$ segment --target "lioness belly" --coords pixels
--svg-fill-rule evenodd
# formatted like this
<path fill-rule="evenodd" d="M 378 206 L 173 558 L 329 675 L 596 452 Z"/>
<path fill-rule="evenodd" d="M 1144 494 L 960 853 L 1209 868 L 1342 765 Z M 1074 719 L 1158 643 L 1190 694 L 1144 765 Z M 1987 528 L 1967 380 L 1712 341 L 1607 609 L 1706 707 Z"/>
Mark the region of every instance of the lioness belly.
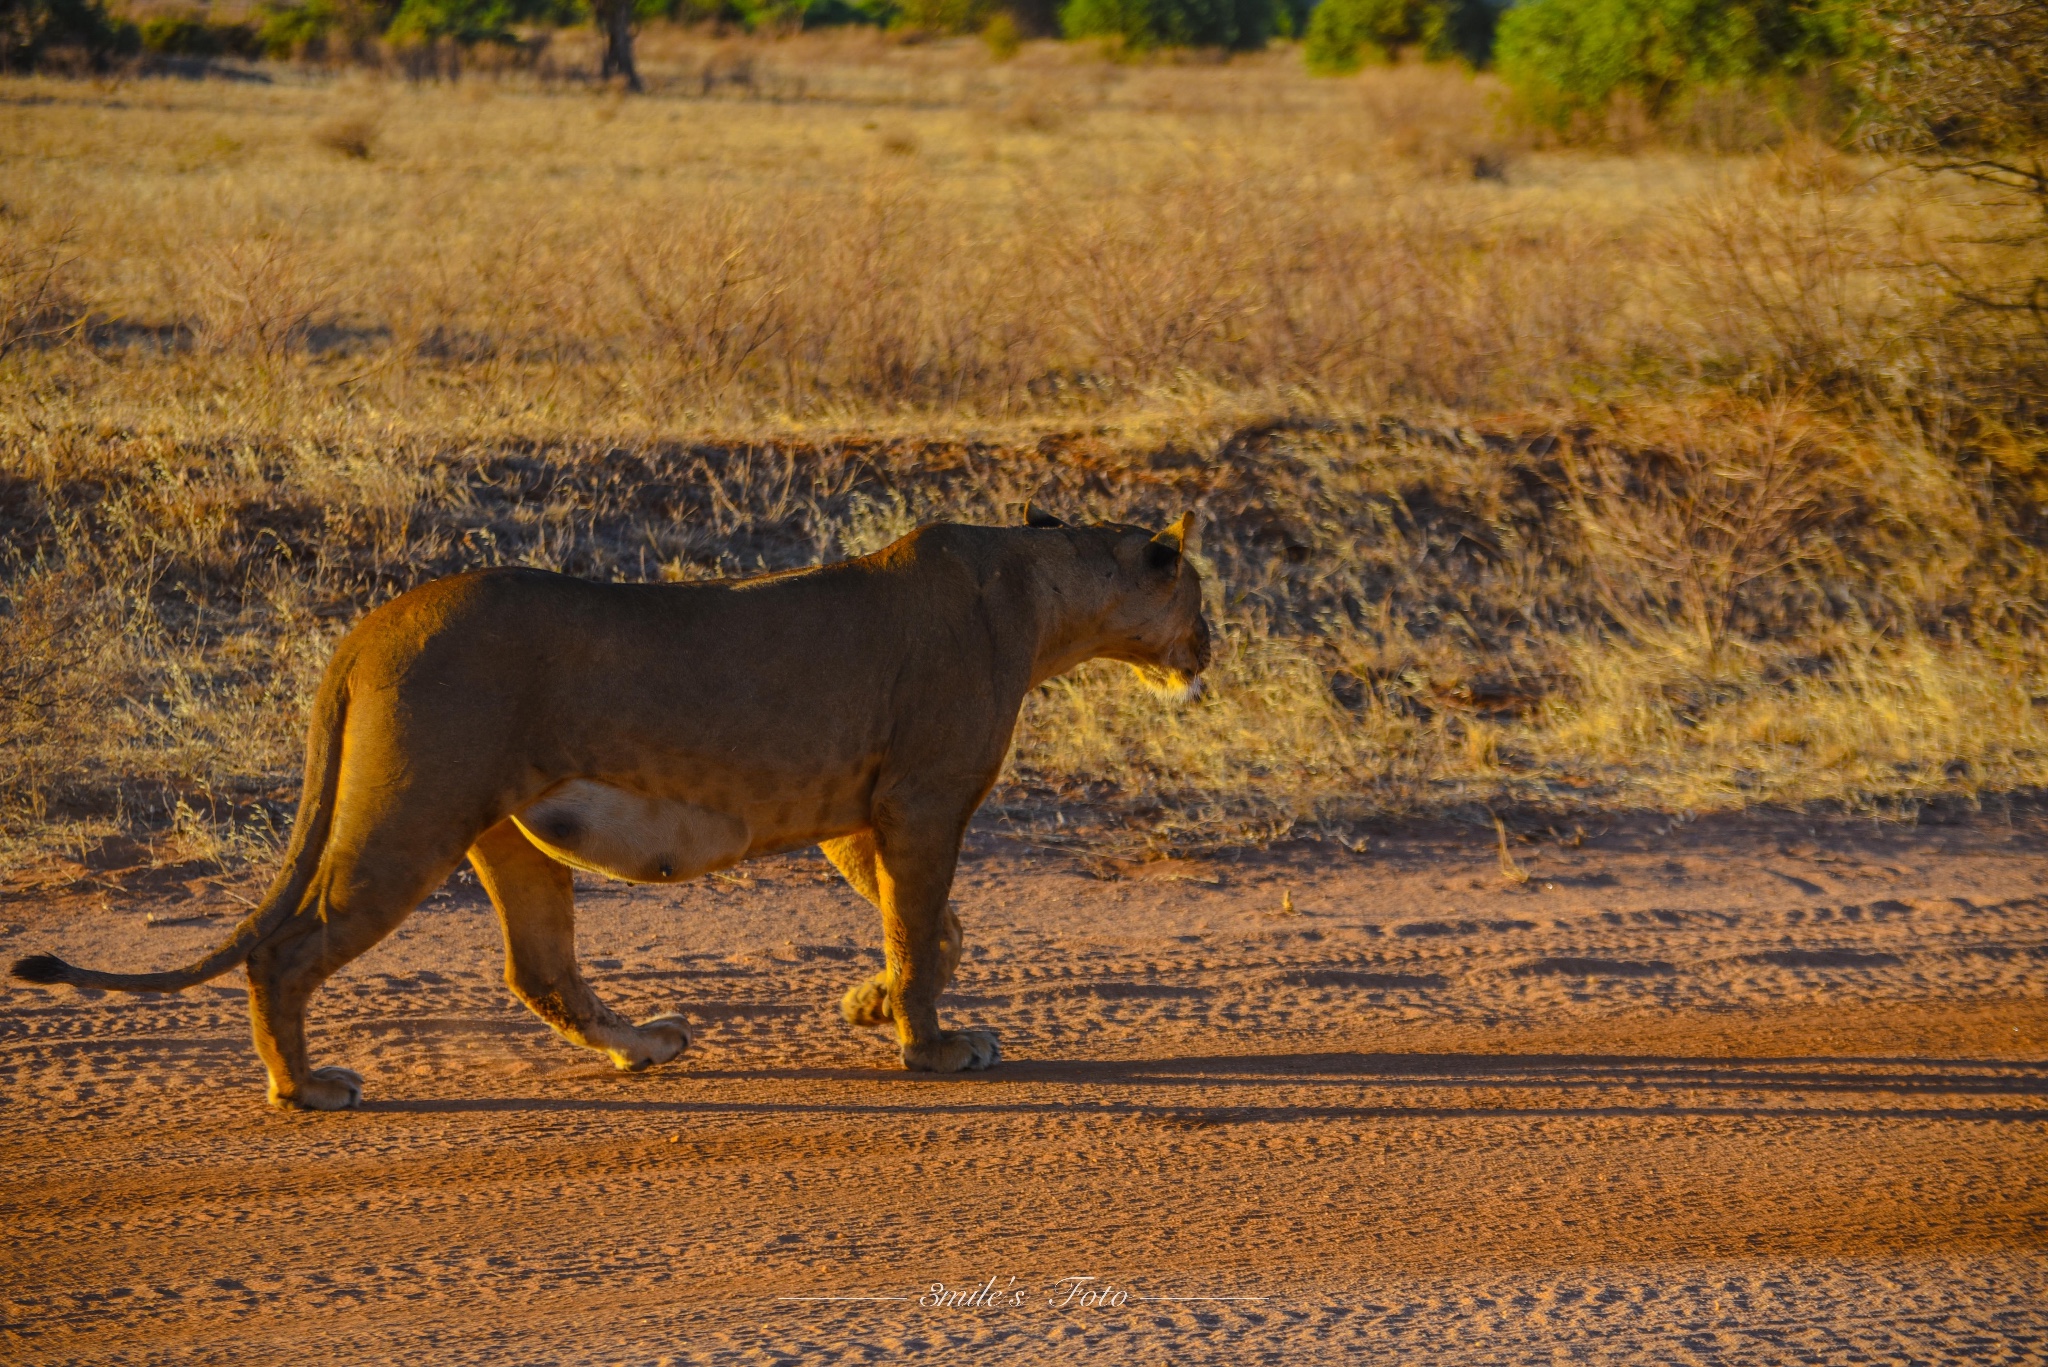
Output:
<path fill-rule="evenodd" d="M 573 780 L 555 788 L 513 817 L 519 826 L 546 853 L 570 866 L 630 881 L 655 882 L 684 880 L 733 863 L 747 855 L 753 839 L 747 822 L 738 816 L 674 799 L 660 798 L 589 780 Z"/>

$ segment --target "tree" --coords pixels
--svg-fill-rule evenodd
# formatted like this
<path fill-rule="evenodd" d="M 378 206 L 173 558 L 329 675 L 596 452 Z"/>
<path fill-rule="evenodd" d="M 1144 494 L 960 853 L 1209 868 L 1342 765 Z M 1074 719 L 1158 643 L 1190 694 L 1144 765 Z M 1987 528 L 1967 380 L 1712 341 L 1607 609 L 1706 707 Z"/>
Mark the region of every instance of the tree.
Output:
<path fill-rule="evenodd" d="M 1353 73 L 1369 61 L 1387 61 L 1398 47 L 1418 47 L 1431 61 L 1461 56 L 1475 66 L 1485 65 L 1492 46 L 1496 12 L 1483 0 L 1321 0 L 1307 20 L 1304 59 L 1312 72 L 1331 75 Z"/>
<path fill-rule="evenodd" d="M 1991 311 L 2031 315 L 2038 335 L 2048 339 L 2048 165 L 2048 5 L 2038 0 L 1896 0 L 1880 9 L 1873 27 L 1883 43 L 1861 65 L 1858 80 L 1869 106 L 1864 138 L 1875 148 L 1906 157 L 1928 172 L 1961 174 L 2000 194 L 2019 213 L 2017 228 L 1996 238 L 1996 244 L 2015 251 L 2017 268 L 2013 279 L 1958 290 L 1965 302 Z"/>
<path fill-rule="evenodd" d="M 593 18 L 605 41 L 600 73 L 602 79 L 623 78 L 626 88 L 637 93 L 645 89 L 635 67 L 632 46 L 632 26 L 635 15 L 634 0 L 592 0 Z"/>
<path fill-rule="evenodd" d="M 69 49 L 98 64 L 134 41 L 134 30 L 111 19 L 99 0 L 0 0 L 0 70 L 33 68 L 55 51 Z"/>
<path fill-rule="evenodd" d="M 519 25 L 572 23 L 582 16 L 579 0 L 404 0 L 383 31 L 383 38 L 397 44 L 413 44 L 448 39 L 465 47 L 484 43 L 517 44 Z M 634 0 L 591 0 L 592 17 L 606 42 L 601 73 L 604 78 L 622 76 L 632 91 L 643 89 L 633 63 L 631 39 Z M 335 0 L 309 0 L 302 12 L 312 16 L 332 7 Z"/>
<path fill-rule="evenodd" d="M 1155 47 L 1201 47 L 1245 51 L 1263 48 L 1273 31 L 1277 6 L 1273 0 L 1069 0 L 1060 14 L 1066 36 L 1120 38 L 1128 49 L 1139 50 Z"/>
<path fill-rule="evenodd" d="M 382 33 L 392 43 L 402 45 L 423 43 L 446 38 L 466 47 L 482 43 L 509 43 L 515 41 L 513 25 L 529 17 L 525 7 L 512 0 L 405 0 Z"/>
<path fill-rule="evenodd" d="M 1865 137 L 1876 147 L 2048 200 L 2048 5 L 2022 0 L 1901 0 L 1880 10 L 1875 27 L 1884 44 L 1860 69 L 1861 84 L 1873 109 Z"/>

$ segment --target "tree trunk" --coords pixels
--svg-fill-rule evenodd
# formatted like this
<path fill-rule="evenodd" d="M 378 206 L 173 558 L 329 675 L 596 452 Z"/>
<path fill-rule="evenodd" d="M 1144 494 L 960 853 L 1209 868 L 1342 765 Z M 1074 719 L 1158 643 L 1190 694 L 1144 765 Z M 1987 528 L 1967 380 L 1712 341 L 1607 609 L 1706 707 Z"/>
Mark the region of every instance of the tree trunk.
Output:
<path fill-rule="evenodd" d="M 605 39 L 600 77 L 606 80 L 623 76 L 627 90 L 638 93 L 644 89 L 634 64 L 632 45 L 633 0 L 596 0 L 593 6 L 595 19 Z"/>

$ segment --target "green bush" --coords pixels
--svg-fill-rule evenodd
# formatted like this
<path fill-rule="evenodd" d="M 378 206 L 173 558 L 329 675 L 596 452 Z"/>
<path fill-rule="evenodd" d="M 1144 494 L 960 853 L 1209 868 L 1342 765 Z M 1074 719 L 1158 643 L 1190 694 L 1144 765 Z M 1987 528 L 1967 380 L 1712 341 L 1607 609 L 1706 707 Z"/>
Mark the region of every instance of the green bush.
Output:
<path fill-rule="evenodd" d="M 405 0 L 383 36 L 389 41 L 400 45 L 428 43 L 444 37 L 466 45 L 487 42 L 510 42 L 516 39 L 511 27 L 522 18 L 515 0 Z"/>
<path fill-rule="evenodd" d="M 1407 27 L 1408 11 L 1415 7 L 1406 0 L 1323 0 L 1310 14 L 1305 37 L 1304 54 L 1308 68 L 1317 74 L 1336 75 L 1353 73 L 1369 62 L 1385 61 Z"/>
<path fill-rule="evenodd" d="M 1310 70 L 1319 74 L 1348 74 L 1371 62 L 1385 61 L 1401 47 L 1418 47 L 1433 61 L 1459 56 L 1476 66 L 1484 65 L 1490 56 L 1496 14 L 1486 0 L 1321 0 L 1308 19 L 1304 55 Z"/>
<path fill-rule="evenodd" d="M 1435 12 L 1424 31 L 1425 43 L 1433 55 L 1442 57 L 1459 56 L 1476 68 L 1491 65 L 1498 22 L 1503 7 L 1492 0 L 1444 0 L 1434 7 Z"/>
<path fill-rule="evenodd" d="M 305 0 L 296 4 L 265 4 L 257 34 L 262 48 L 270 57 L 319 56 L 334 42 L 363 43 L 379 37 L 392 21 L 396 8 L 396 0 Z"/>
<path fill-rule="evenodd" d="M 1527 0 L 1502 15 L 1494 57 L 1525 118 L 1562 130 L 1579 115 L 1604 109 L 1617 94 L 1632 94 L 1653 117 L 1662 116 L 1685 91 L 1737 84 L 1774 74 L 1799 75 L 1857 53 L 1865 40 L 1862 0 Z"/>
<path fill-rule="evenodd" d="M 144 51 L 160 55 L 200 57 L 231 56 L 252 57 L 259 54 L 261 46 L 256 28 L 245 24 L 218 24 L 209 22 L 200 12 L 158 13 L 144 20 L 139 27 L 140 46 Z"/>
<path fill-rule="evenodd" d="M 1016 56 L 1021 47 L 1023 36 L 1015 17 L 1008 10 L 998 10 L 981 28 L 981 37 L 992 57 L 997 61 L 1007 61 Z"/>
<path fill-rule="evenodd" d="M 929 33 L 958 34 L 977 32 L 987 20 L 992 9 L 989 0 L 898 0 L 893 26 L 903 29 Z"/>
<path fill-rule="evenodd" d="M 640 20 L 666 18 L 685 23 L 715 22 L 740 25 L 750 31 L 767 30 L 813 29 L 855 24 L 888 26 L 896 22 L 900 12 L 895 0 L 636 0 L 635 13 Z M 927 0 L 928 11 L 936 12 L 943 0 Z M 909 27 L 927 27 L 919 22 Z M 963 7 L 957 0 L 953 8 Z"/>
<path fill-rule="evenodd" d="M 428 44 L 443 38 L 465 45 L 515 42 L 515 25 L 565 25 L 588 18 L 588 6 L 581 0 L 304 0 L 300 3 L 266 5 L 259 32 L 261 46 L 271 57 L 319 56 L 333 43 L 361 44 L 381 37 L 398 45 Z"/>
<path fill-rule="evenodd" d="M 1070 38 L 1093 37 L 1120 39 L 1127 49 L 1140 51 L 1160 47 L 1207 47 L 1241 51 L 1261 49 L 1275 29 L 1276 0 L 1069 0 L 1061 12 L 1061 28 Z"/>

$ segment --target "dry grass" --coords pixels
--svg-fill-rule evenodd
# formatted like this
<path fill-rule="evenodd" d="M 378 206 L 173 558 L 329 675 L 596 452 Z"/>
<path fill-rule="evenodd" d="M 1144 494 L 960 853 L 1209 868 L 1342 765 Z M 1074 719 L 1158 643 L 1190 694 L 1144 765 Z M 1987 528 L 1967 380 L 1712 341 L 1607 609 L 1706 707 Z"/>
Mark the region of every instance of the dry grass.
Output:
<path fill-rule="evenodd" d="M 1172 713 L 1102 666 L 1040 690 L 996 810 L 1035 829 L 1109 811 L 1127 840 L 1237 838 L 1407 811 L 1836 802 L 1884 810 L 2038 786 L 2048 777 L 2048 656 L 2039 645 L 2044 443 L 2006 393 L 2030 343 L 1950 308 L 1951 282 L 2001 268 L 1986 206 L 1798 140 L 1765 157 L 1577 156 L 1518 147 L 1494 127 L 1483 82 L 1406 67 L 1316 83 L 1285 53 L 1221 67 L 1114 67 L 1040 44 L 998 64 L 976 40 L 908 47 L 853 33 L 771 45 L 658 32 L 643 48 L 656 97 L 629 101 L 520 73 L 443 85 L 279 72 L 276 84 L 9 80 L 0 91 L 0 601 L 0 819 L 17 854 L 128 828 L 225 860 L 263 849 L 289 817 L 304 703 L 333 638 L 367 606 L 428 576 L 503 561 L 638 579 L 749 571 L 865 549 L 928 517 L 1006 520 L 1036 491 L 1067 512 L 1157 520 L 1197 506 L 1224 639 L 1213 701 Z"/>

